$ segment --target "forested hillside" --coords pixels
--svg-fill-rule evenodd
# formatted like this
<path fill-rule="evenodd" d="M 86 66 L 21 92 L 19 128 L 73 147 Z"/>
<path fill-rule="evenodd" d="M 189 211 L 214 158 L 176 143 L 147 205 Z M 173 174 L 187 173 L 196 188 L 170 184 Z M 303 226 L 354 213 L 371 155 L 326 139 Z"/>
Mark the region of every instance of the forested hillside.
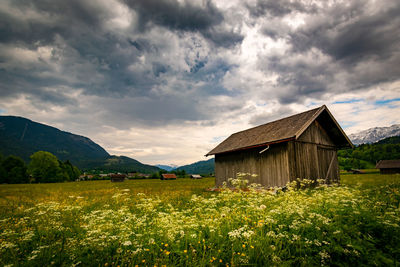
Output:
<path fill-rule="evenodd" d="M 208 175 L 212 173 L 214 173 L 214 158 L 211 158 L 211 159 L 203 161 L 199 161 L 191 164 L 178 167 L 176 170 L 185 170 L 186 173 L 191 174 L 204 174 Z"/>
<path fill-rule="evenodd" d="M 84 162 L 88 160 L 94 160 L 105 159 L 110 156 L 103 148 L 86 137 L 66 132 L 50 126 L 35 122 L 25 118 L 12 116 L 0 116 L 0 151 L 4 156 L 13 155 L 19 156 L 27 162 L 31 161 L 29 156 L 38 151 L 49 151 L 62 161 L 69 160 L 80 168 L 84 167 Z"/>
<path fill-rule="evenodd" d="M 142 163 L 134 159 L 128 157 L 122 156 L 117 156 L 113 155 L 103 160 L 91 161 L 86 162 L 83 170 L 92 171 L 101 171 L 109 173 L 110 172 L 123 172 L 121 173 L 136 172 L 149 174 L 159 172 L 160 168 Z"/>
<path fill-rule="evenodd" d="M 373 144 L 363 144 L 358 146 L 353 149 L 339 150 L 338 153 L 339 164 L 342 169 L 347 169 L 358 168 L 356 169 L 374 168 L 377 161 L 381 160 L 400 159 L 400 136 L 396 136 L 394 137 L 390 137 Z"/>

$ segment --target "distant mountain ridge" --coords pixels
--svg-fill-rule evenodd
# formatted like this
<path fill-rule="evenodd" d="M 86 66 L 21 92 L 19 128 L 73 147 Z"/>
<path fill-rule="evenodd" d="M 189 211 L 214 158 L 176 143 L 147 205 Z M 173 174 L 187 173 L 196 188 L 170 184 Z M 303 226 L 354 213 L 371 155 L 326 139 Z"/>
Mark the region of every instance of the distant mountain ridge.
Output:
<path fill-rule="evenodd" d="M 354 134 L 350 134 L 349 137 L 353 143 L 353 144 L 357 145 L 361 144 L 374 143 L 388 137 L 396 136 L 400 135 L 400 124 L 394 124 L 394 125 L 387 127 L 376 127 L 367 129 Z"/>
<path fill-rule="evenodd" d="M 170 164 L 172 165 L 168 165 L 156 164 L 158 165 L 154 165 L 159 168 L 167 171 L 171 171 L 179 167 L 177 166 L 179 165 Z"/>
<path fill-rule="evenodd" d="M 186 173 L 193 174 L 207 174 L 214 173 L 214 158 L 210 158 L 212 159 L 201 161 L 199 161 L 191 164 L 178 167 L 176 170 L 185 170 Z"/>
<path fill-rule="evenodd" d="M 99 170 L 110 173 L 119 172 L 125 173 L 134 172 L 150 174 L 160 171 L 160 168 L 150 165 L 144 164 L 134 159 L 124 156 L 118 156 L 112 155 L 104 159 L 86 163 L 86 169 L 91 170 Z"/>
<path fill-rule="evenodd" d="M 110 156 L 108 152 L 89 138 L 60 130 L 54 127 L 39 123 L 22 117 L 10 116 L 0 116 L 0 151 L 4 156 L 11 155 L 15 155 L 21 157 L 28 163 L 30 155 L 41 150 L 50 152 L 63 161 L 68 160 L 75 165 L 82 169 L 99 169 L 119 171 L 135 171 L 147 173 L 156 172 L 161 169 L 150 165 L 143 164 L 136 160 L 126 157 Z"/>

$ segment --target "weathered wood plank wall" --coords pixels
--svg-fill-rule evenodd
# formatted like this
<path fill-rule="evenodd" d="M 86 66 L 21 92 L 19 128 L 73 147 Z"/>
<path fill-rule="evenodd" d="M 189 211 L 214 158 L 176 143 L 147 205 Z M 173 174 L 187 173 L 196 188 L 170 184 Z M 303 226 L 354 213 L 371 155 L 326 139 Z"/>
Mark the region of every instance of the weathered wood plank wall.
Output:
<path fill-rule="evenodd" d="M 221 186 L 223 182 L 228 180 L 230 178 L 236 178 L 238 172 L 241 172 L 253 174 L 257 174 L 258 176 L 250 179 L 250 183 L 258 183 L 267 186 L 284 186 L 289 180 L 288 156 L 287 149 L 287 144 L 282 144 L 271 145 L 269 149 L 261 154 L 259 153 L 263 148 L 254 149 L 241 151 L 232 153 L 218 154 L 215 157 L 215 165 L 216 185 Z"/>
<path fill-rule="evenodd" d="M 339 169 L 336 149 L 334 143 L 321 125 L 315 120 L 309 127 L 298 139 L 298 141 L 294 141 L 294 152 L 290 153 L 296 156 L 295 162 L 294 173 L 291 174 L 291 179 L 295 178 L 320 179 L 325 179 L 331 161 L 333 160 L 330 171 L 328 175 L 328 182 L 339 182 Z"/>

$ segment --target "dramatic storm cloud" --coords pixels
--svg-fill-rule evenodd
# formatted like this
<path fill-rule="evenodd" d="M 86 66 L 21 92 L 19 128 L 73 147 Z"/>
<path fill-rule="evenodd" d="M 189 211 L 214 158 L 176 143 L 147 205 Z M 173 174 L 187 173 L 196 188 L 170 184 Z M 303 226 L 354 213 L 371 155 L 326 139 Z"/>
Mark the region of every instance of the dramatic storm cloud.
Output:
<path fill-rule="evenodd" d="M 397 0 L 371 1 L 224 1 L 138 0 L 61 1 L 39 0 L 35 1 L 5 0 L 0 3 L 0 114 L 19 115 L 69 131 L 88 136 L 114 154 L 126 155 L 150 164 L 163 163 L 182 164 L 204 159 L 203 155 L 231 133 L 324 104 L 328 106 L 348 133 L 375 126 L 387 126 L 400 121 L 396 115 L 400 110 L 400 5 Z"/>

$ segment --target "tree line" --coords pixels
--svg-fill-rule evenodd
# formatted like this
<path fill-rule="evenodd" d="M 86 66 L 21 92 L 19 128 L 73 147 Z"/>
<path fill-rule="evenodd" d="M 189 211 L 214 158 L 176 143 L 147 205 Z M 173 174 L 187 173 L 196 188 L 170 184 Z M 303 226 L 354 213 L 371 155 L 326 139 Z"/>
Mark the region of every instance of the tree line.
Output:
<path fill-rule="evenodd" d="M 52 153 L 44 151 L 38 151 L 31 155 L 29 164 L 27 165 L 24 160 L 19 157 L 12 155 L 5 157 L 0 154 L 0 183 L 46 183 L 53 182 L 74 181 L 80 177 L 80 170 L 68 160 L 63 162 L 57 159 Z"/>

